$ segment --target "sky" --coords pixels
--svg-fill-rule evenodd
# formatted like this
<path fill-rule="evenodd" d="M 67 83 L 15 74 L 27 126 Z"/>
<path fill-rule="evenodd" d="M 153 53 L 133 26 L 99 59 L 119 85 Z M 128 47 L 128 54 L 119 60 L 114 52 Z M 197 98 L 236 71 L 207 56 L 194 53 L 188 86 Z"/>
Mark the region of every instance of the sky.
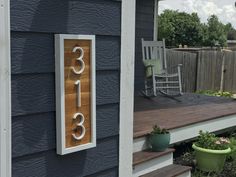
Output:
<path fill-rule="evenodd" d="M 229 22 L 236 28 L 236 9 L 235 4 L 236 0 L 165 0 L 159 2 L 159 14 L 163 12 L 163 10 L 168 9 L 183 11 L 188 13 L 197 12 L 202 22 L 207 22 L 207 18 L 211 15 L 214 14 L 218 16 L 221 21 L 225 24 Z"/>

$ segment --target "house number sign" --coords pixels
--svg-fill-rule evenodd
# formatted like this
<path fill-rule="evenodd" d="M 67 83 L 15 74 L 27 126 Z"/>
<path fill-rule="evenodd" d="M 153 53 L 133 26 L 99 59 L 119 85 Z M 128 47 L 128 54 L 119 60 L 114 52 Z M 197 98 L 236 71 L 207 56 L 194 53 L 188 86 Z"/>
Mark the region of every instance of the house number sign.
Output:
<path fill-rule="evenodd" d="M 95 36 L 91 35 L 68 35 L 58 34 L 55 35 L 56 75 L 56 100 L 57 134 L 57 153 L 62 155 L 94 147 L 96 146 L 96 91 L 95 84 L 96 86 L 95 77 Z"/>

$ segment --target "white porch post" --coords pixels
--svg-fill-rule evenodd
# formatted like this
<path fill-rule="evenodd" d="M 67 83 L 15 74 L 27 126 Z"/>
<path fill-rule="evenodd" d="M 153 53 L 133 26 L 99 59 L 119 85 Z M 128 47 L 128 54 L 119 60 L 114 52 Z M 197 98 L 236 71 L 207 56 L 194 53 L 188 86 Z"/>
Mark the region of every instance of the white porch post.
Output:
<path fill-rule="evenodd" d="M 134 72 L 135 40 L 135 18 L 136 4 L 136 0 L 122 0 L 122 19 L 121 26 L 122 24 L 121 31 L 121 64 L 120 87 L 120 127 L 119 150 L 119 177 L 132 177 L 132 168 L 133 146 L 133 106 L 134 84 Z"/>
<path fill-rule="evenodd" d="M 0 177 L 11 177 L 11 90 L 11 86 L 10 82 L 11 82 L 10 59 L 10 27 L 9 4 L 9 0 L 0 0 Z"/>

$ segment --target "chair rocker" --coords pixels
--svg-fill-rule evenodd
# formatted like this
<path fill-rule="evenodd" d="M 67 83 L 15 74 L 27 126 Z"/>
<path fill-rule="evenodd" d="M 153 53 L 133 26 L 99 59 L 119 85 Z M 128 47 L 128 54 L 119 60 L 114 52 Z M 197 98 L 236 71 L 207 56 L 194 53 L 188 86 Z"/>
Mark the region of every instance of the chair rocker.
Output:
<path fill-rule="evenodd" d="M 158 91 L 159 92 L 164 95 L 168 97 L 173 97 L 180 96 L 184 93 L 182 93 L 181 72 L 181 68 L 182 64 L 178 64 L 178 65 L 173 67 L 177 68 L 177 72 L 175 73 L 168 73 L 166 57 L 166 55 L 165 40 L 161 41 L 144 41 L 144 39 L 142 39 L 142 51 L 143 63 L 145 67 L 145 73 L 146 71 L 145 80 L 145 89 L 142 93 L 146 96 L 148 97 L 157 96 Z"/>

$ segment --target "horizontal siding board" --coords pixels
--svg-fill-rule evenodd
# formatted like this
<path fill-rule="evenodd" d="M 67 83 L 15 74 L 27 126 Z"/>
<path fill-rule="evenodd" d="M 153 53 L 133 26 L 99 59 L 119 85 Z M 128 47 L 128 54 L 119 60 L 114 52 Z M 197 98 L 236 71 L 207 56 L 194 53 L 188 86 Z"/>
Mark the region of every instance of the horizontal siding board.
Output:
<path fill-rule="evenodd" d="M 45 151 L 56 148 L 56 127 L 55 112 L 51 112 L 47 113 L 35 114 L 32 115 L 13 117 L 12 122 L 12 142 L 13 146 L 12 149 L 12 153 L 13 157 L 17 157 L 29 154 Z M 101 139 L 111 137 L 109 136 L 114 136 L 119 134 L 119 108 L 118 104 L 109 105 L 97 106 L 97 139 Z"/>
<path fill-rule="evenodd" d="M 80 177 L 84 176 L 97 177 L 118 177 L 119 143 L 119 102 L 120 48 L 121 18 L 121 2 L 112 0 L 84 0 L 72 1 L 60 0 L 56 1 L 46 0 L 33 0 L 29 1 L 23 0 L 11 0 L 11 32 L 12 78 L 12 148 L 13 161 L 12 166 L 12 177 Z M 97 147 L 79 152 L 63 156 L 56 155 L 56 144 L 55 89 L 55 68 L 54 45 L 54 34 L 58 33 L 65 34 L 91 34 L 96 35 L 96 73 L 97 135 L 98 142 Z"/>
<path fill-rule="evenodd" d="M 110 169 L 103 172 L 97 173 L 97 174 L 86 176 L 89 177 L 118 177 L 118 167 L 115 168 L 111 169 Z"/>
<path fill-rule="evenodd" d="M 11 63 L 12 69 L 12 74 L 40 73 L 44 73 L 55 72 L 55 68 L 54 45 L 54 34 L 40 33 L 32 33 L 12 32 L 11 39 L 11 47 L 12 65 Z M 96 70 L 110 70 L 119 69 L 120 65 L 120 37 L 106 36 L 96 36 Z"/>
<path fill-rule="evenodd" d="M 80 177 L 97 173 L 97 172 L 116 167 L 118 164 L 118 137 L 116 136 L 111 138 L 98 141 L 97 147 L 79 152 L 63 156 L 56 155 L 55 150 L 47 151 L 45 152 L 13 159 L 12 168 L 12 176 L 15 177 Z"/>
<path fill-rule="evenodd" d="M 12 75 L 12 115 L 14 116 L 30 114 L 55 111 L 55 79 L 54 74 L 27 74 L 23 75 Z M 96 94 L 97 104 L 100 105 L 114 103 L 119 103 L 119 71 L 98 71 L 96 81 Z"/>
<path fill-rule="evenodd" d="M 139 3 L 139 8 L 138 6 L 136 13 L 137 11 L 138 15 L 149 14 L 153 15 L 154 13 L 153 14 L 154 10 L 154 5 L 152 4 L 148 6 L 144 5 L 143 5 L 141 8 Z"/>
<path fill-rule="evenodd" d="M 153 7 L 154 3 L 154 0 L 138 0 L 137 2 L 138 6 L 137 4 L 137 9 L 143 7 L 141 6 L 146 6 Z"/>
<path fill-rule="evenodd" d="M 145 29 L 135 28 L 137 29 L 136 34 L 137 34 L 136 39 L 138 38 L 142 38 L 144 35 L 146 38 L 149 37 L 147 38 L 152 39 L 153 35 L 153 28 L 151 24 L 150 27 Z"/>
<path fill-rule="evenodd" d="M 120 72 L 116 71 L 105 71 L 101 72 L 102 71 L 98 72 L 96 81 L 97 81 L 96 95 L 97 101 L 97 105 L 109 104 L 114 103 L 119 103 L 120 99 L 120 92 L 119 94 L 120 86 Z"/>
<path fill-rule="evenodd" d="M 137 26 L 136 30 L 141 29 L 149 29 L 151 25 L 152 27 L 153 23 L 153 20 L 149 21 L 141 21 L 137 20 L 136 23 L 136 24 L 138 27 Z"/>
<path fill-rule="evenodd" d="M 136 21 L 146 21 L 150 22 L 153 21 L 154 17 L 154 15 L 152 14 L 147 14 L 141 13 L 143 14 L 137 14 L 136 17 Z"/>
<path fill-rule="evenodd" d="M 144 38 L 144 40 L 153 40 L 154 18 L 154 0 L 139 0 L 138 2 L 137 0 L 136 11 L 136 43 L 135 47 L 136 51 L 135 56 L 135 95 L 138 95 L 141 90 L 144 89 L 144 73 L 145 75 L 142 59 L 142 55 L 141 38 Z"/>
<path fill-rule="evenodd" d="M 96 36 L 96 69 L 99 70 L 109 70 L 120 69 L 120 45 L 121 45 L 120 41 L 120 37 L 104 36 Z"/>
<path fill-rule="evenodd" d="M 51 72 L 55 70 L 54 59 L 54 39 L 53 35 L 49 34 L 42 34 L 22 33 L 18 33 L 12 32 L 11 35 L 11 68 L 12 74 L 24 73 Z"/>
<path fill-rule="evenodd" d="M 46 32 L 59 33 L 87 34 L 115 35 L 120 35 L 121 25 L 121 3 L 119 2 L 103 0 L 88 0 L 70 1 L 60 0 L 56 1 L 48 0 L 33 0 L 29 1 L 23 0 L 14 1 L 12 0 L 10 4 L 11 4 L 11 30 L 16 31 Z"/>
<path fill-rule="evenodd" d="M 12 75 L 12 83 L 11 81 L 12 87 L 12 116 L 31 114 L 35 113 L 46 112 L 55 111 L 55 84 L 54 75 L 52 74 L 35 74 L 33 75 Z"/>

